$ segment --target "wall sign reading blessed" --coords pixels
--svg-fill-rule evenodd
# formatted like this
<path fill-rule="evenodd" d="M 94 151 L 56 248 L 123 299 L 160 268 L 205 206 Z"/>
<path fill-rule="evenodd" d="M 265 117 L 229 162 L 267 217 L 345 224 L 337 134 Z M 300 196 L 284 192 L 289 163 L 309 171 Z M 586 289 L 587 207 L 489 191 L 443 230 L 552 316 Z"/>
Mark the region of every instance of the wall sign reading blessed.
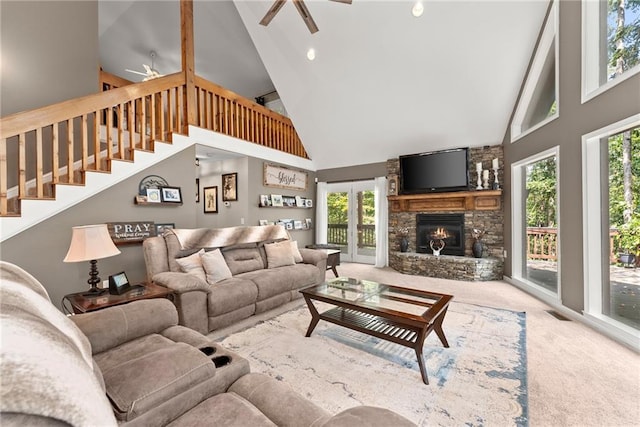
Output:
<path fill-rule="evenodd" d="M 263 185 L 265 186 L 283 188 L 289 189 L 306 190 L 308 181 L 308 175 L 306 172 L 290 169 L 280 166 L 270 165 L 264 162 L 264 180 Z"/>

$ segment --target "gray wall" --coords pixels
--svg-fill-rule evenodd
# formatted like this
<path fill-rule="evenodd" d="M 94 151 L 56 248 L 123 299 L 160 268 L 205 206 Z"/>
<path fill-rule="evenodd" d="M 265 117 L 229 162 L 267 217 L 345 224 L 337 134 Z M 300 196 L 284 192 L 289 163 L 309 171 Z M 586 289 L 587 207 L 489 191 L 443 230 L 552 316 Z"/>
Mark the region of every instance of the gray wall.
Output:
<path fill-rule="evenodd" d="M 194 188 L 195 176 L 194 164 L 195 149 L 191 147 L 98 194 L 7 240 L 2 243 L 0 256 L 2 260 L 17 264 L 36 277 L 45 287 L 54 303 L 58 304 L 65 294 L 81 291 L 89 288 L 87 283 L 89 267 L 89 262 L 71 263 L 63 263 L 71 238 L 72 226 L 111 222 L 138 221 L 153 221 L 157 223 L 175 223 L 176 227 L 191 228 L 196 226 L 195 203 L 195 191 L 186 191 Z M 110 275 L 124 270 L 132 283 L 142 281 L 147 277 L 140 243 L 118 246 L 122 253 L 113 257 L 98 260 L 98 269 L 103 280 Z M 182 190 L 183 205 L 172 206 L 134 205 L 134 199 L 140 182 L 146 175 L 158 175 L 166 179 L 170 186 L 180 186 Z"/>
<path fill-rule="evenodd" d="M 640 113 L 640 75 L 636 75 L 582 105 L 581 100 L 581 1 L 560 1 L 559 72 L 559 118 L 514 143 L 510 143 L 511 134 L 508 130 L 503 141 L 506 166 L 505 171 L 505 248 L 512 248 L 511 212 L 511 164 L 557 145 L 560 150 L 559 173 L 560 250 L 561 266 L 561 296 L 563 305 L 577 311 L 582 311 L 584 300 L 583 284 L 582 195 L 582 152 L 581 139 L 583 135 L 633 115 Z M 510 249 L 505 266 L 505 275 L 512 276 Z"/>
<path fill-rule="evenodd" d="M 352 181 L 372 179 L 376 177 L 387 176 L 387 166 L 386 162 L 378 162 L 380 163 L 375 163 L 328 169 L 320 170 L 317 172 L 318 182 L 337 182 Z"/>
<path fill-rule="evenodd" d="M 4 117 L 10 114 L 44 106 L 97 92 L 98 88 L 99 55 L 98 28 L 98 1 L 12 1 L 2 0 L 0 4 L 0 49 L 2 53 L 2 78 L 0 82 L 0 116 Z"/>

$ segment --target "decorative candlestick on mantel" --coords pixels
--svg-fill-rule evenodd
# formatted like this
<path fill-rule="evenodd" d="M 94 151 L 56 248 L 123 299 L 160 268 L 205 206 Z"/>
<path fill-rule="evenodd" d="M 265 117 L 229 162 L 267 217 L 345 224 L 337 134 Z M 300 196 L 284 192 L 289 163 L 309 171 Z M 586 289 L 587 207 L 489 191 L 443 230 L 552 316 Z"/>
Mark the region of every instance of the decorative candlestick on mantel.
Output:
<path fill-rule="evenodd" d="M 476 190 L 482 190 L 482 183 L 481 179 L 482 169 L 482 164 L 483 163 L 479 162 L 477 164 L 476 162 L 477 181 L 477 185 Z"/>
<path fill-rule="evenodd" d="M 489 170 L 483 170 L 483 189 L 487 190 L 488 188 L 489 190 Z"/>
<path fill-rule="evenodd" d="M 499 182 L 498 179 L 498 168 L 495 168 L 493 169 L 494 173 L 494 181 L 492 189 L 495 190 L 499 190 L 500 188 Z"/>

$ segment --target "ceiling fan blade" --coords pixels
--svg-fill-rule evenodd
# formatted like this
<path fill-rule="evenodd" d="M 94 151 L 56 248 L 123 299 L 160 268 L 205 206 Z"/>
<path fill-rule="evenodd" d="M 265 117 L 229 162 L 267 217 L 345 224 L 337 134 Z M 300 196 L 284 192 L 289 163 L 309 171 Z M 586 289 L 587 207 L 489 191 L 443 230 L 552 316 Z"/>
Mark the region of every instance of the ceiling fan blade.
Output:
<path fill-rule="evenodd" d="M 331 1 L 338 2 L 346 4 L 352 4 L 352 0 L 329 0 Z"/>
<path fill-rule="evenodd" d="M 127 69 L 125 69 L 125 71 L 130 72 L 136 74 L 142 75 L 143 76 L 147 76 L 147 73 L 140 72 L 135 70 Z"/>
<path fill-rule="evenodd" d="M 295 6 L 303 19 L 312 35 L 313 34 L 318 31 L 318 28 L 310 14 L 303 0 L 293 0 Z"/>
<path fill-rule="evenodd" d="M 260 24 L 264 26 L 267 26 L 279 11 L 284 5 L 286 2 L 286 0 L 276 0 L 274 3 L 259 23 Z"/>

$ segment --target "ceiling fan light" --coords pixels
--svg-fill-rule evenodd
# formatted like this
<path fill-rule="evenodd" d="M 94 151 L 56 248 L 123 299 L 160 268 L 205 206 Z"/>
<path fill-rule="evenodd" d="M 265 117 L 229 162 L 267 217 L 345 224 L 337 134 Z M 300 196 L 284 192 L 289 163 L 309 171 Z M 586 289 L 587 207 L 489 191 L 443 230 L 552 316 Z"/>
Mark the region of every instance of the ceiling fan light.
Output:
<path fill-rule="evenodd" d="M 314 60 L 316 56 L 315 49 L 311 48 L 307 51 L 307 56 L 308 60 L 312 61 Z"/>
<path fill-rule="evenodd" d="M 422 1 L 417 1 L 414 5 L 412 9 L 412 13 L 414 17 L 421 17 L 424 11 L 424 7 L 422 3 Z"/>

